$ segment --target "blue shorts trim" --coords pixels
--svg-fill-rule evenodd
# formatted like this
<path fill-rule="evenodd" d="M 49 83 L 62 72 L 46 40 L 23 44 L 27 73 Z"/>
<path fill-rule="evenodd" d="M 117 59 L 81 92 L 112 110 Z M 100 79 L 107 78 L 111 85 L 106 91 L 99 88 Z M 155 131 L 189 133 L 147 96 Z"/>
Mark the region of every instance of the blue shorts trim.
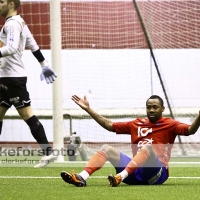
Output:
<path fill-rule="evenodd" d="M 165 182 L 168 178 L 168 172 L 166 168 L 167 167 L 164 167 L 157 157 L 157 159 L 150 165 L 154 167 L 151 167 L 143 166 L 134 171 L 134 172 L 125 179 L 124 178 L 123 182 L 130 185 L 148 185 L 152 184 L 156 185 L 157 184 L 161 184 Z M 116 173 L 120 173 L 123 169 L 124 170 L 127 165 L 131 160 L 131 158 L 124 154 L 120 152 L 120 160 L 117 166 L 115 166 L 116 172 Z"/>

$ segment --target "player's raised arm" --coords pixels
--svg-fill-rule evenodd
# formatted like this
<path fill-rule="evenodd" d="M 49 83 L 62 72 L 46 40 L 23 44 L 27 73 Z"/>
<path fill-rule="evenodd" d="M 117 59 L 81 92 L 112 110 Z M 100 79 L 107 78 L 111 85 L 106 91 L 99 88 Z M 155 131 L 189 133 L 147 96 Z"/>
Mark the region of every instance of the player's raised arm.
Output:
<path fill-rule="evenodd" d="M 113 131 L 112 129 L 112 125 L 114 123 L 110 120 L 102 116 L 97 113 L 92 109 L 91 109 L 88 101 L 85 95 L 83 99 L 82 99 L 76 95 L 73 95 L 71 99 L 84 110 L 100 125 L 104 128 L 108 130 L 109 131 Z"/>
<path fill-rule="evenodd" d="M 199 114 L 191 125 L 188 129 L 189 136 L 190 135 L 195 134 L 198 129 L 200 125 L 200 112 L 199 110 Z"/>

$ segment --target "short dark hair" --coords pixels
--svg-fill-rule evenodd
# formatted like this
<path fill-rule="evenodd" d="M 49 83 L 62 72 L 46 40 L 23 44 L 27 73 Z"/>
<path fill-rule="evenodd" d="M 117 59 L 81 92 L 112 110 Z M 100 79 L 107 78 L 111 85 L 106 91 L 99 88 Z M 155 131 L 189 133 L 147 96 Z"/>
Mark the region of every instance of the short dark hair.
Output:
<path fill-rule="evenodd" d="M 20 0 L 7 0 L 7 2 L 8 4 L 12 2 L 14 3 L 14 7 L 16 11 L 20 5 Z"/>
<path fill-rule="evenodd" d="M 146 104 L 147 106 L 147 101 L 150 99 L 158 99 L 162 107 L 164 106 L 164 104 L 163 100 L 160 96 L 156 95 L 153 95 L 151 96 L 147 99 Z"/>

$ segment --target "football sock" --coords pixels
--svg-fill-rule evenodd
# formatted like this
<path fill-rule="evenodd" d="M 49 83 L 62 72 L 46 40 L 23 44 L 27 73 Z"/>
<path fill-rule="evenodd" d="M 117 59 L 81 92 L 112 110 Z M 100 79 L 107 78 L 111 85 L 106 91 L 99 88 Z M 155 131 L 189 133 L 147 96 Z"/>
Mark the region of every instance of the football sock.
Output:
<path fill-rule="evenodd" d="M 80 173 L 78 174 L 85 180 L 91 175 L 86 171 L 84 170 Z"/>
<path fill-rule="evenodd" d="M 0 121 L 0 134 L 1 136 L 2 129 L 3 121 Z"/>
<path fill-rule="evenodd" d="M 128 172 L 125 170 L 124 170 L 118 174 L 121 175 L 122 179 L 122 182 L 127 176 L 128 178 Z"/>
<path fill-rule="evenodd" d="M 90 175 L 99 169 L 104 165 L 108 158 L 107 154 L 103 151 L 98 151 L 97 153 L 92 156 L 86 165 L 84 169 L 84 170 L 88 172 L 89 176 Z"/>
<path fill-rule="evenodd" d="M 43 150 L 43 154 L 47 156 L 51 154 L 52 153 L 52 149 L 47 139 L 43 126 L 39 121 L 37 117 L 34 114 L 33 116 L 29 118 L 26 122 L 30 129 L 33 136 L 38 143 L 42 149 Z"/>
<path fill-rule="evenodd" d="M 119 173 L 123 178 L 122 180 L 123 180 L 129 175 L 144 164 L 147 160 L 149 158 L 149 154 L 150 155 L 148 150 L 146 149 L 141 149 L 140 152 L 138 152 L 132 160 L 131 160 L 123 171 Z"/>

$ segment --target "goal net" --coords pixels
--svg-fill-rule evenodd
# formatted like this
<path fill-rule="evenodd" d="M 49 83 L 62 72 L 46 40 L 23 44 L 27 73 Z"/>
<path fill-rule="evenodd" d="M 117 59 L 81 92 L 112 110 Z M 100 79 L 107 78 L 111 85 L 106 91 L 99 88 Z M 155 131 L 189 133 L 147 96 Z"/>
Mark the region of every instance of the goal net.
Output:
<path fill-rule="evenodd" d="M 105 130 L 94 121 L 71 100 L 71 95 L 76 94 L 82 97 L 86 95 L 93 109 L 114 121 L 127 121 L 145 115 L 145 100 L 153 94 L 157 94 L 163 98 L 166 109 L 163 115 L 173 117 L 182 122 L 190 124 L 199 113 L 200 91 L 200 69 L 200 0 L 112 0 L 62 0 L 61 5 L 62 49 L 63 97 L 63 104 L 64 122 L 65 137 L 75 132 L 81 139 L 87 150 L 88 154 L 97 150 L 102 144 L 107 143 L 117 147 L 126 153 L 130 153 L 130 135 L 116 135 Z M 19 12 L 25 20 L 47 59 L 51 60 L 50 45 L 50 16 L 49 1 L 22 1 Z M 32 101 L 32 108 L 44 118 L 51 116 L 52 102 L 52 88 L 39 81 L 40 68 L 29 51 L 25 51 L 24 61 L 28 72 L 28 87 Z M 5 142 L 33 142 L 34 140 L 25 124 L 17 119 L 5 120 L 1 140 Z M 183 148 L 186 155 L 199 155 L 200 130 L 193 136 L 177 138 L 172 155 L 183 155 Z M 53 142 L 52 119 L 41 119 L 49 140 Z M 10 118 L 15 118 L 11 108 Z"/>

